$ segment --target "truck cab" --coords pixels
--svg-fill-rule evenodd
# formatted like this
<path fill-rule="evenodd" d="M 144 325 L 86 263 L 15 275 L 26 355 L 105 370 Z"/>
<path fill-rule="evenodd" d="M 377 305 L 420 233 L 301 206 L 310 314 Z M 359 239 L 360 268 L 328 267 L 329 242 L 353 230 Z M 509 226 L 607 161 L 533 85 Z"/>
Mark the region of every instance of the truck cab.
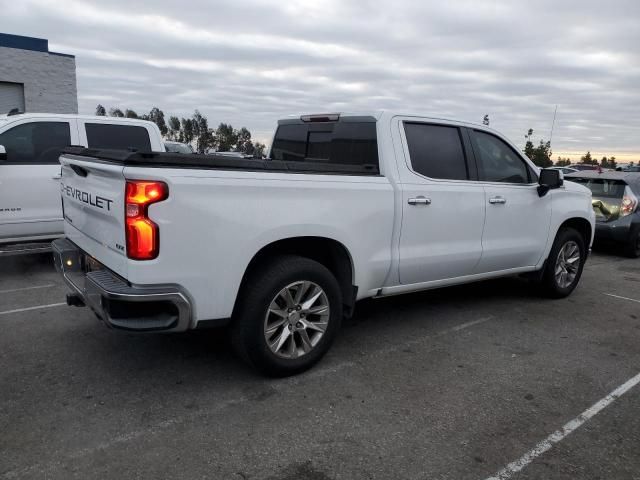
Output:
<path fill-rule="evenodd" d="M 62 148 L 72 145 L 106 149 L 131 149 L 161 152 L 165 151 L 158 127 L 151 122 L 136 119 L 56 114 L 27 113 L 0 116 L 0 256 L 48 250 L 50 244 L 42 242 L 61 236 L 63 232 L 63 218 L 60 197 L 61 166 L 58 159 Z"/>

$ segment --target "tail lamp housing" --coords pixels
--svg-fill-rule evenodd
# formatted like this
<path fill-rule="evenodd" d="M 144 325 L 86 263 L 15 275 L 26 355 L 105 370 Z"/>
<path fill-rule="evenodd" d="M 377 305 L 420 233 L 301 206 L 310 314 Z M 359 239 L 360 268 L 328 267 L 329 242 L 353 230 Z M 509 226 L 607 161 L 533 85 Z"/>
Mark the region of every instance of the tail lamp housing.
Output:
<path fill-rule="evenodd" d="M 160 202 L 168 198 L 169 191 L 166 183 L 157 181 L 145 181 L 134 180 L 126 182 L 125 199 L 126 246 L 128 258 L 135 260 L 150 260 L 156 258 L 159 253 L 159 226 L 148 217 L 148 209 L 150 205 Z"/>
<path fill-rule="evenodd" d="M 638 199 L 631 190 L 628 185 L 627 187 L 626 185 L 620 208 L 620 216 L 626 216 L 634 212 L 638 204 Z"/>

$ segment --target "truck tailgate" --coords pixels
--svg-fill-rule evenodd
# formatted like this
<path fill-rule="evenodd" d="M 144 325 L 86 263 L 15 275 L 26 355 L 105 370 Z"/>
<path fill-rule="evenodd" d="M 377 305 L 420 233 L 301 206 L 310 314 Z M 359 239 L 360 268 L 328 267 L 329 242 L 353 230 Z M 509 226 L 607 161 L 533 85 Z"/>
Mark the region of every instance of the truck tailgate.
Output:
<path fill-rule="evenodd" d="M 65 224 L 65 236 L 83 250 L 126 279 L 127 271 L 124 206 L 125 180 L 123 174 L 123 166 L 98 162 L 74 155 L 63 155 L 60 159 L 62 166 L 61 192 Z"/>

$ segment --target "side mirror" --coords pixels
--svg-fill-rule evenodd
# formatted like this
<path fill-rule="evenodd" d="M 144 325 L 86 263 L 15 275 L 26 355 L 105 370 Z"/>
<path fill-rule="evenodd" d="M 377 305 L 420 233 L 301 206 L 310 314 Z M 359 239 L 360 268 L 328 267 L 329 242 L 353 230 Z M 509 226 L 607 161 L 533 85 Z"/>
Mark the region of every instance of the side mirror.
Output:
<path fill-rule="evenodd" d="M 7 159 L 7 155 L 5 147 L 2 145 L 0 145 L 0 161 L 6 161 Z"/>
<path fill-rule="evenodd" d="M 549 190 L 553 189 L 557 189 L 563 185 L 563 178 L 562 174 L 560 170 L 552 169 L 541 169 L 539 177 L 539 185 L 537 189 L 540 197 L 545 196 Z"/>

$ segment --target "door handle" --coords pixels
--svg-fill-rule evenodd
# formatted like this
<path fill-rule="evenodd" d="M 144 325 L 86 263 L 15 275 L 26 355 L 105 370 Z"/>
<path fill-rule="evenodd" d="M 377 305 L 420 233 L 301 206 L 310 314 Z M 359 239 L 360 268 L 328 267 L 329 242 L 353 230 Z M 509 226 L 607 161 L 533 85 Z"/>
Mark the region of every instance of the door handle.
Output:
<path fill-rule="evenodd" d="M 506 199 L 500 196 L 496 196 L 489 199 L 489 203 L 492 204 L 506 204 Z"/>
<path fill-rule="evenodd" d="M 411 205 L 430 205 L 431 203 L 431 199 L 423 196 L 419 196 L 417 197 L 408 199 L 408 204 Z"/>
<path fill-rule="evenodd" d="M 52 179 L 56 180 L 60 180 L 62 177 L 61 173 L 60 175 L 53 176 Z"/>

